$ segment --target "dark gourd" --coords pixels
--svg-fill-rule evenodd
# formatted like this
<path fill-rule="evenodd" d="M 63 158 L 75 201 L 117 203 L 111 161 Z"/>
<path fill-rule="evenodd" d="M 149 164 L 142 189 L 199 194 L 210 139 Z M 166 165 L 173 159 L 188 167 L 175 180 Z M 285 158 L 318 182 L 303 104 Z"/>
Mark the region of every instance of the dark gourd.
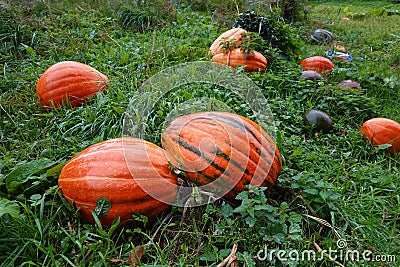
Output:
<path fill-rule="evenodd" d="M 328 133 L 332 131 L 333 127 L 333 122 L 329 115 L 328 116 L 325 112 L 318 110 L 309 110 L 304 113 L 304 121 L 307 126 L 312 127 L 313 130 L 318 132 L 321 131 L 324 133 Z"/>

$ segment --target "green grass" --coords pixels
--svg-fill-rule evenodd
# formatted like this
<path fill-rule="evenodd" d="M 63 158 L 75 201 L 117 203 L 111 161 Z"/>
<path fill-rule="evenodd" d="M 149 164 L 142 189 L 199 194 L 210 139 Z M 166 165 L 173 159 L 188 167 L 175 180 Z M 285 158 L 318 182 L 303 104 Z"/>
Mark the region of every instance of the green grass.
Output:
<path fill-rule="evenodd" d="M 143 250 L 139 266 L 215 266 L 228 256 L 234 244 L 238 244 L 237 256 L 240 266 L 335 266 L 335 261 L 326 257 L 319 261 L 282 262 L 275 256 L 269 262 L 258 260 L 257 253 L 264 248 L 297 251 L 336 248 L 339 237 L 347 241 L 347 249 L 363 251 L 370 250 L 375 255 L 396 255 L 397 263 L 339 261 L 346 266 L 397 266 L 400 259 L 400 157 L 391 155 L 384 149 L 374 148 L 364 141 L 358 130 L 366 119 L 377 117 L 386 117 L 400 122 L 399 104 L 400 90 L 400 15 L 389 16 L 382 11 L 400 8 L 394 1 L 306 1 L 307 20 L 290 25 L 303 45 L 299 58 L 324 54 L 331 46 L 312 44 L 309 37 L 316 28 L 331 30 L 336 42 L 345 45 L 355 59 L 350 62 L 335 61 L 336 69 L 325 80 L 316 82 L 299 79 L 301 69 L 298 62 L 277 58 L 271 60 L 266 73 L 245 74 L 258 85 L 268 100 L 276 125 L 276 141 L 284 161 L 284 167 L 276 185 L 266 195 L 261 188 L 239 195 L 240 206 L 220 200 L 210 205 L 186 209 L 175 207 L 163 214 L 158 221 L 143 228 L 136 227 L 120 229 L 117 222 L 110 228 L 90 224 L 79 218 L 78 212 L 65 201 L 57 185 L 57 177 L 64 163 L 77 153 L 92 144 L 121 136 L 125 111 L 136 92 L 147 79 L 165 68 L 186 62 L 211 59 L 207 54 L 209 46 L 237 14 L 235 10 L 225 10 L 227 17 L 221 17 L 222 11 L 208 4 L 203 12 L 181 0 L 174 14 L 143 32 L 121 26 L 118 12 L 122 7 L 135 9 L 124 2 L 100 0 L 77 4 L 72 1 L 41 1 L 31 4 L 19 4 L 8 1 L 2 2 L 0 38 L 0 266 L 130 266 L 137 252 Z M 43 111 L 36 96 L 35 89 L 38 78 L 51 65 L 62 60 L 76 60 L 90 65 L 110 77 L 110 85 L 105 92 L 90 100 L 86 105 L 72 109 L 66 107 L 48 112 Z M 236 113 L 252 117 L 252 112 L 239 96 L 220 86 L 189 84 L 178 87 L 156 103 L 145 138 L 159 145 L 162 126 L 169 113 L 183 103 L 199 97 L 210 97 L 224 103 Z M 310 109 L 321 109 L 331 116 L 334 122 L 334 132 L 330 134 L 310 134 L 303 122 L 303 113 Z M 359 81 L 363 90 L 340 90 L 337 84 L 346 78 Z M 347 23 L 341 19 L 345 16 L 351 18 Z"/>

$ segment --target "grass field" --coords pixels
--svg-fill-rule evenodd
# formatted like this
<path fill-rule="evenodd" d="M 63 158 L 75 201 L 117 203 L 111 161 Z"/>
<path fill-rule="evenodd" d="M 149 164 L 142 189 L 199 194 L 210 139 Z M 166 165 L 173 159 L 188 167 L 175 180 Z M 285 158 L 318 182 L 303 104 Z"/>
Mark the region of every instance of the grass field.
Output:
<path fill-rule="evenodd" d="M 257 11 L 271 12 L 265 1 L 236 1 L 233 5 L 226 1 L 174 1 L 163 8 L 163 1 L 146 1 L 138 6 L 120 1 L 100 0 L 79 1 L 1 1 L 0 56 L 0 266 L 219 266 L 237 243 L 237 266 L 398 266 L 400 261 L 400 156 L 388 153 L 387 146 L 374 147 L 364 140 L 359 130 L 364 121 L 376 117 L 384 117 L 400 122 L 400 15 L 392 12 L 400 9 L 400 4 L 393 1 L 303 1 L 301 20 L 284 24 L 296 38 L 290 41 L 299 49 L 289 56 L 270 49 L 265 50 L 269 63 L 266 72 L 248 73 L 238 70 L 257 85 L 268 102 L 276 126 L 275 140 L 283 159 L 283 169 L 271 191 L 258 188 L 240 194 L 240 206 L 220 200 L 208 205 L 186 208 L 175 206 L 160 216 L 159 220 L 144 227 L 118 228 L 118 221 L 110 228 L 90 224 L 79 217 L 78 210 L 67 203 L 57 185 L 58 176 L 64 164 L 76 154 L 90 145 L 122 136 L 125 113 L 142 84 L 155 74 L 177 64 L 200 61 L 211 61 L 208 51 L 211 44 L 220 34 L 231 27 L 239 12 L 252 8 Z M 43 111 L 34 89 L 41 74 L 50 66 L 63 60 L 74 60 L 90 65 L 108 76 L 110 80 L 107 89 L 81 106 L 74 108 L 64 107 L 49 111 Z M 159 145 L 163 124 L 172 111 L 196 99 L 207 98 L 217 100 L 235 113 L 252 118 L 254 114 L 246 102 L 233 92 L 217 85 L 189 83 L 182 84 L 159 98 L 153 109 L 143 138 Z M 336 45 L 344 45 L 353 57 L 352 61 L 335 60 L 335 69 L 321 81 L 301 80 L 301 59 L 316 55 L 323 56 L 333 45 L 311 43 L 310 36 L 319 28 L 332 31 Z M 311 133 L 303 121 L 303 113 L 311 109 L 319 109 L 329 114 L 334 124 L 331 134 Z M 350 79 L 359 82 L 362 89 L 340 89 L 338 83 Z M 302 254 L 315 253 L 317 259 L 303 259 Z M 135 217 L 139 226 L 143 217 Z"/>

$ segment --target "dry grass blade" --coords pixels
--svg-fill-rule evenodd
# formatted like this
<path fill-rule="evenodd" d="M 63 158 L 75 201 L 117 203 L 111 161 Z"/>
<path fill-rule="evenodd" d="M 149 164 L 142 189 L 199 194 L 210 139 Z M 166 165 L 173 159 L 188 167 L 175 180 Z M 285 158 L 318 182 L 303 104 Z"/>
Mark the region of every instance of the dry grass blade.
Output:
<path fill-rule="evenodd" d="M 238 263 L 236 253 L 238 247 L 238 243 L 235 243 L 232 249 L 230 254 L 219 264 L 218 263 L 217 267 L 223 267 L 225 266 L 230 267 L 234 267 L 238 266 Z"/>
<path fill-rule="evenodd" d="M 303 215 L 316 221 L 319 223 L 332 229 L 334 233 L 337 238 L 342 239 L 342 238 L 338 232 L 336 230 L 330 223 L 323 219 L 313 216 L 307 214 L 303 214 Z"/>
<path fill-rule="evenodd" d="M 303 215 L 312 219 L 330 228 L 333 228 L 331 224 L 325 220 L 317 217 L 306 214 L 303 214 Z"/>

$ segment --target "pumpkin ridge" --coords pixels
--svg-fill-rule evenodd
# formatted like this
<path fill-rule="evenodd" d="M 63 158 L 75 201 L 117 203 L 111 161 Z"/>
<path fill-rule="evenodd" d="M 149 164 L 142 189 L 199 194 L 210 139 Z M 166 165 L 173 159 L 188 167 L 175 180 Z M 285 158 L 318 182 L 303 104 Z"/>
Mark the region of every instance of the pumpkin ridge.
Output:
<path fill-rule="evenodd" d="M 229 177 L 230 176 L 228 171 L 225 169 L 221 167 L 213 161 L 202 171 L 209 173 L 207 172 L 211 172 L 213 171 L 209 169 L 213 167 L 216 170 L 220 172 L 220 174 L 216 174 L 213 176 L 215 176 L 214 180 L 211 176 L 205 174 L 204 178 L 207 178 L 207 180 L 212 181 L 213 181 L 218 178 L 225 176 Z M 197 177 L 196 174 L 197 173 L 202 173 L 199 171 L 190 171 L 190 173 L 194 173 L 195 177 Z M 244 172 L 239 167 L 239 171 Z M 228 178 L 222 178 L 226 180 Z"/>
<path fill-rule="evenodd" d="M 218 145 L 215 147 L 217 151 L 215 151 L 217 156 L 221 156 L 223 158 L 227 161 L 230 162 L 240 170 L 240 171 L 245 173 L 249 175 L 249 172 L 247 168 L 243 168 L 242 165 L 235 160 L 233 159 L 227 154 L 223 151 L 219 149 Z M 191 127 L 191 131 L 197 131 L 204 135 L 206 135 L 213 139 L 215 138 L 215 135 L 209 134 L 209 132 L 205 132 L 199 129 L 198 129 L 194 126 L 187 124 Z M 250 159 L 256 166 L 259 162 L 257 161 L 247 153 L 238 149 L 246 159 Z M 231 149 L 232 148 L 230 143 L 225 140 L 221 140 L 227 147 Z M 193 151 L 196 155 L 201 156 L 203 156 L 198 154 L 202 152 L 198 150 L 198 152 Z M 218 124 L 211 124 L 210 122 L 210 125 L 217 125 L 218 127 Z M 225 133 L 226 132 L 221 130 L 220 132 L 221 132 Z M 197 121 L 196 119 L 196 123 L 199 123 L 198 119 Z M 171 134 L 171 131 L 167 133 Z M 212 122 L 215 120 L 211 120 Z M 215 129 L 218 130 L 219 128 Z M 210 163 L 209 161 L 206 162 Z"/>
<path fill-rule="evenodd" d="M 205 178 L 209 181 L 208 182 L 213 181 L 219 178 L 225 179 L 226 180 L 230 180 L 226 178 L 223 178 L 223 176 L 229 176 L 226 169 L 219 169 L 221 173 L 222 174 L 217 175 L 214 179 L 212 177 L 200 172 L 191 172 L 194 173 L 201 174 Z M 240 166 L 239 168 L 237 164 L 233 164 L 240 169 L 239 170 L 247 175 L 250 182 L 253 181 L 253 176 L 255 172 L 251 174 L 247 168 L 247 166 L 244 172 Z M 240 185 L 246 183 L 246 179 L 242 182 L 239 180 L 235 185 L 235 187 Z M 275 168 L 272 167 L 271 162 L 268 162 L 268 166 L 270 170 L 271 168 L 276 172 Z M 268 177 L 269 172 L 265 172 L 265 175 L 263 175 L 263 179 L 269 178 Z M 258 167 L 258 163 L 253 161 L 255 166 L 254 170 Z M 215 168 L 215 164 L 209 164 L 211 165 Z M 210 170 L 205 170 L 205 172 L 212 171 Z M 248 167 L 249 163 L 247 160 L 247 165 Z M 269 180 L 267 182 L 271 183 Z M 261 169 L 262 171 L 265 169 Z M 214 162 L 215 161 L 211 162 L 214 163 Z"/>
<path fill-rule="evenodd" d="M 118 138 L 95 144 L 83 150 L 66 164 L 59 175 L 58 182 L 62 193 L 70 204 L 74 198 L 77 209 L 82 207 L 82 203 L 94 209 L 98 199 L 102 196 L 110 200 L 111 204 L 108 214 L 99 220 L 104 226 L 110 226 L 112 222 L 117 216 L 121 216 L 121 225 L 126 223 L 133 213 L 141 213 L 145 215 L 151 215 L 148 220 L 153 220 L 155 215 L 169 207 L 169 203 L 173 203 L 177 192 L 176 182 L 177 175 L 171 171 L 167 172 L 168 161 L 163 149 L 150 142 L 135 138 L 126 137 L 125 140 Z M 132 161 L 137 163 L 132 171 L 140 176 L 135 181 L 124 157 L 123 147 L 136 152 L 132 154 Z M 89 221 L 93 222 L 92 214 L 86 209 L 81 209 L 80 215 Z M 75 171 L 80 165 L 84 165 L 81 170 Z M 153 167 L 153 162 L 161 167 Z M 114 160 L 121 162 L 117 166 Z M 149 155 L 143 160 L 145 154 Z"/>
<path fill-rule="evenodd" d="M 223 118 L 227 120 L 223 122 L 233 122 L 231 126 L 242 131 L 244 134 L 248 133 L 256 139 L 261 148 L 262 148 L 269 153 L 268 154 L 272 157 L 276 157 L 275 149 L 276 151 L 276 146 L 271 144 L 273 144 L 271 139 L 264 131 L 260 126 L 256 127 L 251 121 L 239 115 L 235 115 L 237 116 L 235 119 L 242 119 L 245 121 L 242 123 L 240 123 L 234 120 L 229 114 L 225 114 L 225 112 L 219 112 L 219 114 L 211 113 L 206 114 L 217 119 Z M 260 136 L 261 140 L 261 141 L 257 138 L 259 138 L 249 126 L 250 126 L 261 132 Z M 235 127 L 235 123 L 240 126 L 244 126 L 245 130 L 241 127 Z M 260 148 L 260 152 L 259 155 L 262 156 L 262 151 Z M 273 150 L 269 150 L 268 148 L 272 148 L 273 146 L 274 150 L 273 152 Z M 270 144 L 270 146 L 265 146 L 266 143 Z M 258 160 L 256 163 L 253 159 L 254 163 L 258 164 Z M 280 154 L 276 156 L 280 157 Z M 256 146 L 253 147 L 257 148 Z"/>
<path fill-rule="evenodd" d="M 225 122 L 229 122 L 231 126 L 236 128 L 240 130 L 245 133 L 246 131 L 250 132 L 253 137 L 261 144 L 261 143 L 258 139 L 258 138 L 254 133 L 254 132 L 249 129 L 246 124 L 246 123 L 236 121 L 238 120 L 236 119 L 241 119 L 241 116 L 237 115 L 235 115 L 239 118 L 232 118 L 232 116 L 226 116 L 221 114 L 221 116 L 210 114 L 211 118 L 212 117 L 222 118 L 225 119 Z M 242 126 L 244 126 L 243 127 L 239 127 Z M 244 129 L 242 128 L 244 127 Z M 238 126 L 235 126 L 236 125 Z"/>
<path fill-rule="evenodd" d="M 112 207 L 105 216 L 98 218 L 102 224 L 111 225 L 112 221 L 117 217 L 120 217 L 121 221 L 126 222 L 132 219 L 132 215 L 139 213 L 144 215 L 148 217 L 148 218 L 152 218 L 156 216 L 163 211 L 169 206 L 163 203 L 159 204 L 156 200 L 153 199 L 146 203 L 143 202 L 144 206 L 139 206 L 139 208 L 135 208 L 136 205 L 141 203 L 132 203 L 132 205 L 123 204 L 113 205 Z M 89 204 L 82 202 L 82 204 L 78 203 L 80 212 L 82 212 L 85 216 L 90 222 L 94 223 L 94 219 L 92 217 L 91 211 L 94 211 L 96 207 L 95 205 L 89 203 Z M 133 207 L 136 211 L 132 211 Z M 70 198 L 69 201 L 73 201 Z"/>
<path fill-rule="evenodd" d="M 196 184 L 207 184 L 212 183 L 215 179 L 206 174 L 199 172 L 189 172 L 188 174 L 189 176 L 193 174 L 197 179 L 198 176 L 202 176 L 206 181 L 206 183 L 200 182 L 196 179 Z"/>
<path fill-rule="evenodd" d="M 117 207 L 123 208 L 126 206 L 134 206 L 138 204 L 145 204 L 156 201 L 158 200 L 153 199 L 149 199 L 148 196 L 144 195 L 140 198 L 135 198 L 133 202 L 133 200 L 130 200 L 129 204 L 126 203 L 126 200 L 116 199 L 108 197 L 104 195 L 99 196 L 101 195 L 95 197 L 98 199 L 102 197 L 107 199 L 112 202 L 112 207 L 116 208 Z M 80 207 L 85 206 L 89 208 L 91 207 L 95 207 L 94 202 L 90 202 L 90 200 L 86 201 L 83 199 L 66 197 L 67 200 L 73 200 L 76 205 Z"/>
<path fill-rule="evenodd" d="M 186 171 L 187 179 L 199 185 L 213 183 L 209 186 L 218 190 L 228 199 L 234 199 L 236 194 L 246 189 L 246 185 L 251 184 L 258 186 L 273 185 L 281 169 L 282 161 L 278 149 L 270 137 L 260 126 L 246 118 L 236 114 L 225 112 L 200 112 L 195 114 L 184 115 L 175 119 L 163 134 L 161 142 L 169 155 L 175 154 L 175 163 L 190 166 L 186 159 L 195 159 L 210 164 L 202 170 Z M 202 138 L 207 139 L 208 135 L 213 143 L 207 143 L 202 155 Z M 221 166 L 217 170 L 216 166 Z"/>
<path fill-rule="evenodd" d="M 264 140 L 259 140 L 259 138 L 254 132 L 247 124 L 251 125 L 253 128 L 254 126 L 249 123 L 246 120 L 245 123 L 237 123 L 239 122 L 232 120 L 234 119 L 228 116 L 223 116 L 219 117 L 212 114 L 209 115 L 212 116 L 219 118 L 224 118 L 228 120 L 224 122 L 232 122 L 230 125 L 240 130 L 244 133 L 251 133 L 249 134 L 255 138 L 262 148 L 263 147 L 269 154 L 269 155 L 273 157 L 275 154 L 275 152 L 268 150 L 266 146 L 265 146 L 262 144 L 270 143 L 268 139 L 265 136 L 261 135 L 260 134 L 261 139 L 266 139 Z M 241 127 L 235 127 L 235 123 L 244 127 L 244 129 Z M 239 119 L 242 119 L 242 117 L 238 115 Z M 260 129 L 261 130 L 262 130 L 261 126 Z"/>
<path fill-rule="evenodd" d="M 216 38 L 210 47 L 209 52 L 211 55 L 215 55 L 220 53 L 224 51 L 223 50 L 221 46 L 221 43 L 225 41 L 236 41 L 240 44 L 243 40 L 242 39 L 242 35 L 246 33 L 246 30 L 245 30 L 241 28 L 232 28 L 223 33 L 218 37 Z"/>
<path fill-rule="evenodd" d="M 214 147 L 217 149 L 216 154 L 218 156 L 220 156 L 230 163 L 231 163 L 236 167 L 238 168 L 240 172 L 244 173 L 247 175 L 251 175 L 248 169 L 249 165 L 252 167 L 256 168 L 259 163 L 260 158 L 260 154 L 256 159 L 255 157 L 251 155 L 251 150 L 249 151 L 243 151 L 239 149 L 236 151 L 240 152 L 246 162 L 246 167 L 242 167 L 242 164 L 238 163 L 237 161 L 233 159 L 227 154 L 224 151 L 220 150 L 218 146 Z M 191 131 L 198 131 L 203 134 L 210 136 L 212 138 L 216 136 L 211 135 L 207 132 L 203 132 L 202 130 L 193 127 L 192 125 Z M 220 145 L 224 144 L 228 146 L 228 148 L 231 148 L 231 144 L 225 140 L 222 140 L 223 143 Z M 204 155 L 200 155 L 201 151 L 200 151 L 196 148 L 197 152 L 193 151 L 192 152 L 199 156 L 201 156 L 205 158 Z M 206 158 L 207 163 L 211 164 L 210 159 Z M 268 161 L 268 165 L 269 167 L 272 163 Z M 176 139 L 172 139 L 172 140 L 176 142 Z M 246 131 L 242 133 L 246 134 Z M 222 172 L 221 168 L 219 170 Z M 215 165 L 219 166 L 218 164 Z M 212 162 L 215 163 L 215 161 Z"/>
<path fill-rule="evenodd" d="M 191 146 L 185 141 L 178 138 L 180 140 L 174 139 L 176 138 L 171 138 L 172 140 L 176 142 L 183 147 L 188 150 L 194 153 L 200 157 L 204 158 L 204 160 L 216 169 L 222 172 L 222 174 L 225 170 L 225 169 L 218 165 L 214 163 L 214 160 L 212 160 L 205 156 L 196 148 L 192 146 Z"/>
<path fill-rule="evenodd" d="M 53 87 L 66 82 L 65 80 L 69 81 L 67 86 L 70 86 L 70 82 L 68 79 L 74 78 L 75 80 L 79 79 L 81 81 L 95 81 L 104 82 L 108 81 L 108 77 L 103 74 L 95 70 L 91 71 L 87 71 L 82 69 L 72 68 L 70 68 L 69 72 L 65 74 L 66 70 L 64 69 L 60 69 L 56 71 L 52 71 L 48 73 L 43 74 L 42 81 L 43 82 L 44 82 L 49 86 Z"/>
<path fill-rule="evenodd" d="M 247 168 L 243 168 L 240 163 L 239 163 L 224 152 L 222 151 L 217 147 L 216 150 L 216 156 L 220 156 L 227 161 L 229 162 L 227 163 L 231 163 L 241 171 L 241 172 L 246 174 L 249 175 L 249 172 Z"/>
<path fill-rule="evenodd" d="M 84 176 L 73 180 L 69 179 L 67 179 L 71 177 L 67 177 L 63 175 L 61 183 L 87 183 L 85 184 L 91 183 L 95 184 L 98 180 L 112 182 L 118 181 L 119 183 L 115 185 L 109 187 L 99 186 L 94 186 L 92 191 L 89 192 L 96 192 L 97 190 L 106 189 L 111 189 L 128 187 L 137 188 L 141 188 L 140 184 L 135 183 L 131 183 L 131 180 L 136 180 L 135 178 L 131 177 L 128 179 L 119 179 L 116 177 L 102 177 L 99 180 L 99 176 Z M 146 178 L 146 184 L 149 185 L 153 183 L 156 183 L 160 181 L 169 182 L 171 182 L 171 179 L 169 179 L 161 177 L 154 177 L 150 178 Z M 154 188 L 154 190 L 163 190 L 160 188 Z M 138 192 L 144 193 L 146 191 L 142 190 Z M 79 189 L 74 189 L 77 190 L 81 190 Z M 174 178 L 173 181 L 175 181 Z"/>
<path fill-rule="evenodd" d="M 92 67 L 82 63 L 73 61 L 63 61 L 55 64 L 49 67 L 40 77 L 36 85 L 36 92 L 40 101 L 40 103 L 44 109 L 57 108 L 65 104 L 69 102 L 70 106 L 74 107 L 79 105 L 86 101 L 91 96 L 93 96 L 100 91 L 104 91 L 108 84 L 109 78 L 99 71 Z"/>
<path fill-rule="evenodd" d="M 265 71 L 266 67 L 267 67 L 268 61 L 262 54 L 254 50 L 251 51 L 246 54 L 246 59 L 244 56 L 244 52 L 239 48 L 235 48 L 225 53 L 219 53 L 213 56 L 212 61 L 217 63 L 232 66 L 230 67 L 235 68 L 239 65 L 245 66 L 245 70 L 250 72 L 253 71 L 259 71 L 257 70 Z"/>
<path fill-rule="evenodd" d="M 53 87 L 53 86 L 57 87 L 55 89 L 46 91 L 42 95 L 42 97 L 46 97 L 48 98 L 53 97 L 59 95 L 58 99 L 64 97 L 59 93 L 65 91 L 65 93 L 68 97 L 85 98 L 88 91 L 92 94 L 102 91 L 103 87 L 105 88 L 105 84 L 101 81 L 89 80 L 83 80 L 83 75 L 71 80 L 71 77 L 64 77 L 60 79 L 55 82 L 49 82 L 49 86 Z M 97 84 L 97 90 L 90 88 L 92 84 Z M 57 86 L 60 84 L 64 84 L 67 80 L 69 83 L 63 86 Z M 56 101 L 55 99 L 52 101 Z"/>
<path fill-rule="evenodd" d="M 246 66 L 245 62 L 242 61 L 245 60 L 250 60 L 256 57 L 254 56 L 256 55 L 251 55 L 247 54 L 245 59 L 243 55 L 243 60 L 240 56 L 239 58 L 236 56 L 229 53 L 227 57 L 227 65 L 238 66 L 238 65 L 245 66 Z M 252 62 L 252 68 L 256 67 L 256 69 L 260 69 L 265 68 L 265 66 L 266 64 L 264 59 L 263 58 L 261 62 L 255 61 L 257 62 Z"/>
<path fill-rule="evenodd" d="M 209 116 L 220 119 L 223 118 L 227 120 L 223 122 L 231 122 L 227 125 L 229 125 L 236 129 L 239 129 L 242 133 L 246 135 L 249 133 L 256 139 L 259 144 L 261 148 L 255 146 L 257 154 L 259 154 L 258 158 L 253 158 L 250 153 L 244 152 L 239 149 L 236 150 L 240 152 L 246 157 L 248 157 L 253 164 L 254 162 L 254 169 L 256 169 L 260 161 L 260 157 L 262 157 L 263 151 L 267 151 L 270 156 L 275 157 L 275 153 L 271 153 L 272 151 L 267 150 L 268 146 L 263 146 L 257 136 L 249 126 L 255 127 L 246 121 L 241 123 L 228 116 L 218 115 L 213 113 Z M 240 164 L 235 161 L 232 163 L 239 168 L 239 170 L 253 177 L 248 170 L 249 165 L 251 165 L 248 160 L 244 172 Z M 207 120 L 212 122 L 218 120 L 204 116 L 199 116 L 196 120 L 196 124 L 201 119 Z M 267 162 L 267 167 L 271 168 L 272 164 L 270 160 L 266 160 Z M 204 134 L 209 134 L 197 129 L 192 126 L 195 129 L 190 129 L 192 130 L 199 131 Z M 269 140 L 263 138 L 265 136 L 261 136 L 263 139 L 263 142 L 267 142 Z M 231 145 L 226 141 L 224 141 L 229 147 Z M 198 153 L 195 153 L 199 156 L 202 156 Z M 206 161 L 210 164 L 210 160 Z M 243 118 L 239 116 L 236 118 Z M 190 122 L 194 122 L 191 119 Z M 210 125 L 215 125 L 214 123 Z"/>

